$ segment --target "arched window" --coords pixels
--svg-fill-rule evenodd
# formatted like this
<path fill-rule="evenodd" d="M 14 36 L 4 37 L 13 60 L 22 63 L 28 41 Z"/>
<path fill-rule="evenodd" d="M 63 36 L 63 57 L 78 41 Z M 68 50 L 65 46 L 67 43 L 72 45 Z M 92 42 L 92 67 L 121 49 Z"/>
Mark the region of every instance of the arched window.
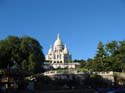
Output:
<path fill-rule="evenodd" d="M 60 60 L 62 57 L 60 53 L 60 55 Z"/>
<path fill-rule="evenodd" d="M 59 59 L 59 55 L 57 55 L 57 59 Z"/>
<path fill-rule="evenodd" d="M 54 59 L 56 59 L 55 53 L 54 55 Z"/>

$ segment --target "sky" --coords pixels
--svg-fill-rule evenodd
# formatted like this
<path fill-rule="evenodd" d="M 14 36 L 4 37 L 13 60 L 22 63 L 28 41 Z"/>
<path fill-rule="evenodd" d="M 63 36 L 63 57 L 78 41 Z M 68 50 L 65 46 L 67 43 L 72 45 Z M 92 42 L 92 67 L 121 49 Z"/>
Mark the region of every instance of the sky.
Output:
<path fill-rule="evenodd" d="M 84 59 L 93 58 L 96 53 L 97 49 L 97 45 L 99 41 L 101 41 L 105 44 L 113 40 L 124 40 L 125 38 L 125 0 L 0 0 L 0 40 L 5 38 L 10 35 L 18 36 L 20 37 L 26 35 L 26 36 L 30 36 L 38 40 L 43 47 L 43 51 L 45 55 L 47 54 L 49 47 L 53 44 L 56 39 L 57 33 L 60 33 L 61 38 L 64 44 L 66 43 L 69 50 L 72 55 L 73 59 Z"/>

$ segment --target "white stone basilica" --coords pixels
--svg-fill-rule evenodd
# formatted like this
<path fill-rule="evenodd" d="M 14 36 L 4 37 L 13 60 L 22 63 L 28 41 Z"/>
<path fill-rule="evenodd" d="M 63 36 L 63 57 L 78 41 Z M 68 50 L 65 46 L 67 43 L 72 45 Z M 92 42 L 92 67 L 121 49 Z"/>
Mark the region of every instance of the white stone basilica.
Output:
<path fill-rule="evenodd" d="M 75 68 L 75 64 L 72 63 L 72 58 L 67 47 L 66 46 L 65 44 L 65 48 L 62 41 L 60 38 L 60 36 L 58 33 L 57 38 L 55 42 L 53 47 L 51 46 L 49 50 L 47 55 L 46 56 L 46 61 L 50 64 L 55 68 L 67 68 L 65 67 L 70 68 Z"/>

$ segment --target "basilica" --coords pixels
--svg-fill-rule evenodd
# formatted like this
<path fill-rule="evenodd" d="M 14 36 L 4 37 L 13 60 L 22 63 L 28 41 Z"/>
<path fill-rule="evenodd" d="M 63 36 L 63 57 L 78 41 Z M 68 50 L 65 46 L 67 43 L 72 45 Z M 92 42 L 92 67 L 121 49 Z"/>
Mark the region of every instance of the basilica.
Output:
<path fill-rule="evenodd" d="M 46 62 L 52 65 L 54 69 L 55 68 L 75 68 L 75 63 L 72 63 L 72 58 L 71 54 L 70 54 L 68 49 L 65 43 L 65 47 L 61 39 L 59 34 L 58 33 L 57 38 L 55 41 L 53 47 L 52 45 L 48 51 L 48 54 L 46 56 Z"/>

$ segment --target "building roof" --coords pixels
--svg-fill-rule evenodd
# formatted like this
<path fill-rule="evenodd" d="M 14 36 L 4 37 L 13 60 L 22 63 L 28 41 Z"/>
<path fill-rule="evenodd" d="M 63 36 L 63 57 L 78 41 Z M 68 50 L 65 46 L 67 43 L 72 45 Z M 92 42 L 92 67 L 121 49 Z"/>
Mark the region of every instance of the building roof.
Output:
<path fill-rule="evenodd" d="M 63 43 L 61 39 L 60 40 L 60 36 L 58 32 L 57 38 L 54 44 L 54 46 L 63 46 Z"/>

